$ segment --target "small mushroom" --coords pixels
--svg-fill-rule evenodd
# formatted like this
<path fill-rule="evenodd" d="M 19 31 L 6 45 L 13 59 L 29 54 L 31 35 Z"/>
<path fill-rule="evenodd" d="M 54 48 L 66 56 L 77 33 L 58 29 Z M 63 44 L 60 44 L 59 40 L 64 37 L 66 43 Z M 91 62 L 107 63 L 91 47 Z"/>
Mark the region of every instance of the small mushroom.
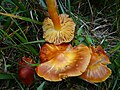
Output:
<path fill-rule="evenodd" d="M 40 62 L 42 63 L 52 59 L 53 58 L 62 52 L 66 50 L 66 48 L 70 45 L 68 44 L 64 44 L 66 43 L 59 45 L 49 44 L 47 43 L 43 45 L 41 50 L 40 51 Z"/>
<path fill-rule="evenodd" d="M 46 0 L 48 11 L 48 12 L 50 16 L 50 18 L 45 18 L 44 22 L 43 23 L 43 28 L 42 26 L 43 30 L 43 39 L 44 37 L 46 41 L 50 43 L 58 44 L 70 42 L 74 37 L 75 27 L 76 25 L 72 19 L 73 18 L 69 18 L 69 15 L 65 14 L 62 14 L 58 16 L 56 5 L 56 0 Z"/>
<path fill-rule="evenodd" d="M 31 64 L 35 64 L 35 62 L 29 57 L 30 58 L 23 57 L 22 60 L 19 61 L 18 74 L 20 80 L 23 84 L 27 85 L 31 85 L 33 83 L 34 79 L 34 72 L 35 74 L 34 68 L 36 68 L 29 65 Z"/>
<path fill-rule="evenodd" d="M 87 68 L 86 70 L 80 77 L 84 79 L 89 82 L 93 83 L 97 83 L 105 81 L 111 74 L 111 70 L 106 66 L 111 63 L 110 62 L 110 61 L 107 55 L 104 50 L 103 50 L 101 46 L 99 46 L 96 48 L 92 46 L 90 48 L 91 52 L 91 56 L 90 63 Z"/>
<path fill-rule="evenodd" d="M 36 71 L 38 75 L 38 76 L 42 77 L 47 80 L 50 81 L 60 81 L 65 78 L 74 76 L 78 76 L 82 74 L 86 69 L 90 61 L 90 57 L 91 57 L 89 48 L 86 46 L 82 44 L 78 46 L 74 47 L 73 48 L 70 44 L 66 44 L 66 47 L 65 44 L 57 45 L 52 44 L 48 44 L 46 43 L 41 49 L 40 53 L 41 55 L 40 54 L 41 58 L 40 56 L 41 62 L 43 59 L 43 63 L 39 64 L 37 68 L 36 67 Z M 50 55 L 48 54 L 51 53 Z M 45 61 L 44 59 L 45 57 Z"/>

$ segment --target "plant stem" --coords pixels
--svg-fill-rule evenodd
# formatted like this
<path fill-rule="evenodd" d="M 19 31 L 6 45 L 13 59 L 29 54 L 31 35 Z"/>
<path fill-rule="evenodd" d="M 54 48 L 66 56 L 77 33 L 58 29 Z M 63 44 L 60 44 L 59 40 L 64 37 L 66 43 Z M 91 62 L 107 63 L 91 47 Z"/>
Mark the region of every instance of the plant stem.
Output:
<path fill-rule="evenodd" d="M 55 30 L 61 30 L 61 26 L 60 21 L 58 14 L 56 4 L 57 6 L 56 1 L 57 0 L 46 0 L 48 11 L 49 14 L 51 19 L 52 19 L 52 21 L 54 25 Z"/>

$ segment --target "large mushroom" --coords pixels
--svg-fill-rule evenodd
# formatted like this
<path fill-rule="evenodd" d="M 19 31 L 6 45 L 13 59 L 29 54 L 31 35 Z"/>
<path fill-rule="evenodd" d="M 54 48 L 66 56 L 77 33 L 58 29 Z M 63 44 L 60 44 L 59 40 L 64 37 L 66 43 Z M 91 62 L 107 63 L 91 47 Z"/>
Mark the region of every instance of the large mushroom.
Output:
<path fill-rule="evenodd" d="M 40 58 L 42 62 L 42 63 L 38 65 L 37 69 L 36 67 L 36 72 L 38 75 L 38 76 L 42 77 L 47 80 L 50 81 L 60 81 L 65 78 L 74 76 L 78 76 L 82 74 L 86 69 L 90 61 L 90 57 L 91 57 L 89 48 L 86 46 L 82 44 L 78 46 L 73 47 L 69 44 L 65 44 L 57 45 L 57 46 L 53 44 L 46 44 L 48 43 L 44 44 L 42 48 L 41 47 Z"/>
<path fill-rule="evenodd" d="M 44 22 L 43 23 L 43 28 L 42 26 L 43 30 L 43 39 L 44 37 L 46 41 L 50 43 L 58 44 L 65 43 L 69 42 L 74 38 L 75 26 L 76 25 L 72 19 L 73 18 L 69 18 L 69 15 L 65 14 L 62 14 L 58 16 L 56 4 L 56 0 L 46 0 L 48 11 L 48 12 L 50 16 L 50 18 L 45 18 Z"/>
<path fill-rule="evenodd" d="M 110 62 L 110 61 L 107 55 L 104 50 L 103 50 L 101 46 L 99 46 L 96 48 L 92 46 L 90 48 L 91 52 L 91 56 L 90 63 L 87 68 L 86 70 L 80 77 L 84 79 L 89 82 L 93 83 L 97 83 L 105 81 L 111 74 L 111 70 L 106 66 L 111 63 Z"/>

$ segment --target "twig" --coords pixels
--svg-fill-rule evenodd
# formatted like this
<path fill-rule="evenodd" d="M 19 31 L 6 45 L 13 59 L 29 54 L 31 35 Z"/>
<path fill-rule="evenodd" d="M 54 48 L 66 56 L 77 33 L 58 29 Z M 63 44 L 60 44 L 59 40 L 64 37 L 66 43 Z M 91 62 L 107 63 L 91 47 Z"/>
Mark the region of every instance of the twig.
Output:
<path fill-rule="evenodd" d="M 91 15 L 92 19 L 91 17 L 93 23 L 93 11 L 89 0 L 87 0 L 90 8 Z"/>

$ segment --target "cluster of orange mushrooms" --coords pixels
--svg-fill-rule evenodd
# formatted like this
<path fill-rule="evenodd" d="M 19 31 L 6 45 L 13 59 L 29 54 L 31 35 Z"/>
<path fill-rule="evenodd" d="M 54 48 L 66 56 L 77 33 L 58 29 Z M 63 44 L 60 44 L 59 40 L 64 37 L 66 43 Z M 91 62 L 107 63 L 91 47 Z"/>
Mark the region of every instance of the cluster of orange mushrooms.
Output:
<path fill-rule="evenodd" d="M 87 46 L 82 44 L 73 47 L 69 42 L 74 38 L 75 27 L 76 25 L 72 19 L 66 14 L 62 14 L 58 15 L 56 5 L 56 0 L 46 0 L 46 2 L 48 10 L 50 17 L 46 18 L 45 19 L 43 23 L 43 37 L 47 43 L 44 44 L 40 50 L 40 63 L 35 69 L 38 76 L 42 77 L 46 80 L 51 81 L 61 81 L 66 78 L 69 77 L 73 77 L 77 76 L 87 81 L 92 83 L 96 83 L 104 81 L 111 75 L 111 70 L 106 66 L 111 63 L 107 55 L 100 45 L 95 48 L 94 46 Z"/>

